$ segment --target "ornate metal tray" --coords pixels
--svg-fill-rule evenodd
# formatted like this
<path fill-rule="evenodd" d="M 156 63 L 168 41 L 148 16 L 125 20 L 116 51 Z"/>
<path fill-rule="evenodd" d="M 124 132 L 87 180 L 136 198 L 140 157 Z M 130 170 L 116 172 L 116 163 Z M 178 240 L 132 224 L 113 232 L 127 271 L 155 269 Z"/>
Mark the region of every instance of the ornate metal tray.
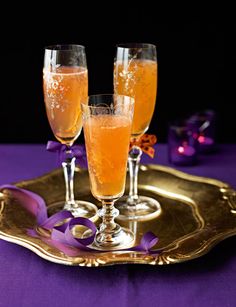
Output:
<path fill-rule="evenodd" d="M 139 243 L 141 236 L 147 231 L 153 231 L 159 238 L 159 244 L 154 248 L 161 248 L 162 252 L 157 256 L 148 255 L 138 252 L 124 252 L 86 253 L 79 257 L 68 257 L 58 250 L 48 245 L 39 239 L 27 235 L 26 229 L 33 227 L 35 222 L 34 218 L 17 203 L 17 199 L 8 199 L 1 194 L 0 211 L 0 238 L 23 246 L 31 250 L 39 256 L 52 262 L 66 265 L 95 266 L 101 266 L 127 263 L 160 265 L 184 262 L 204 255 L 216 244 L 228 237 L 236 234 L 236 192 L 227 184 L 213 179 L 194 176 L 166 167 L 154 165 L 141 165 L 139 177 L 139 193 L 156 198 L 161 203 L 162 213 L 154 219 L 141 222 L 120 222 L 120 224 L 133 230 L 136 236 L 135 245 Z M 62 171 L 58 169 L 41 177 L 17 183 L 17 186 L 36 192 L 44 198 L 48 206 L 56 200 L 64 200 L 64 181 Z M 75 189 L 77 198 L 92 201 L 98 205 L 98 202 L 90 195 L 89 180 L 87 170 L 77 169 L 75 180 Z"/>

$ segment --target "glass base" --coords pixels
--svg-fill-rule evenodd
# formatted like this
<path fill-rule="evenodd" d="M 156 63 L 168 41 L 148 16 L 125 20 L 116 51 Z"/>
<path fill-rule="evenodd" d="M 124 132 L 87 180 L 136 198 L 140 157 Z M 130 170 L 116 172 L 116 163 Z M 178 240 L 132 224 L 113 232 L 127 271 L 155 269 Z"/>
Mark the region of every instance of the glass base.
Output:
<path fill-rule="evenodd" d="M 134 242 L 134 236 L 133 232 L 128 229 L 122 227 L 117 224 L 116 223 L 116 228 L 112 230 L 110 234 L 106 232 L 97 232 L 95 239 L 91 246 L 95 249 L 100 250 L 116 250 L 128 248 L 133 246 Z"/>
<path fill-rule="evenodd" d="M 118 220 L 126 220 L 143 221 L 155 218 L 156 217 L 161 214 L 161 208 L 160 203 L 156 200 L 152 198 L 144 196 L 138 196 L 137 200 L 132 202 L 132 204 L 128 196 L 123 196 L 115 203 L 115 207 L 119 210 L 119 214 L 117 217 Z"/>
<path fill-rule="evenodd" d="M 92 203 L 85 201 L 80 201 L 75 201 L 76 206 L 72 206 L 68 204 L 64 204 L 66 203 L 64 201 L 60 201 L 55 203 L 50 204 L 48 207 L 48 215 L 50 216 L 62 210 L 66 210 L 70 211 L 73 215 L 75 217 L 82 217 L 87 218 L 94 222 L 95 221 L 98 219 L 97 210 L 98 212 L 97 206 Z"/>

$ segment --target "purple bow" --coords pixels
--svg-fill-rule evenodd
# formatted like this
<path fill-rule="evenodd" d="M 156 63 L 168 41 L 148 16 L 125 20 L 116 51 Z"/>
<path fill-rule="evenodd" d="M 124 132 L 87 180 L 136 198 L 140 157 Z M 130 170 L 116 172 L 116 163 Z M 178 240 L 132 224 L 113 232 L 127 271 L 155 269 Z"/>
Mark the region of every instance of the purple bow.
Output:
<path fill-rule="evenodd" d="M 85 146 L 83 145 L 73 145 L 69 147 L 67 145 L 54 141 L 48 141 L 46 149 L 51 152 L 58 152 L 59 161 L 60 165 L 67 157 L 71 158 L 75 157 L 78 164 L 83 168 L 87 168 L 87 163 Z"/>
<path fill-rule="evenodd" d="M 0 185 L 0 191 L 7 190 L 11 191 L 11 195 L 18 200 L 21 205 L 33 215 L 35 216 L 38 225 L 33 229 L 28 229 L 27 232 L 30 236 L 37 237 L 43 241 L 55 247 L 71 257 L 79 255 L 85 251 L 90 251 L 98 253 L 107 252 L 110 250 L 103 251 L 99 251 L 88 246 L 94 241 L 97 229 L 95 224 L 88 219 L 81 217 L 73 218 L 73 215 L 68 211 L 64 210 L 57 213 L 48 218 L 47 213 L 47 209 L 44 200 L 38 195 L 30 191 L 10 185 Z M 126 249 L 122 249 L 119 251 L 134 251 L 143 252 L 146 254 L 158 255 L 161 250 L 150 250 L 158 243 L 158 238 L 151 232 L 147 232 L 143 236 L 139 245 Z M 75 238 L 72 234 L 71 230 L 76 225 L 82 225 L 90 229 L 91 235 L 83 239 L 81 238 Z M 49 232 L 50 236 L 46 236 L 40 235 L 35 229 L 40 227 Z"/>

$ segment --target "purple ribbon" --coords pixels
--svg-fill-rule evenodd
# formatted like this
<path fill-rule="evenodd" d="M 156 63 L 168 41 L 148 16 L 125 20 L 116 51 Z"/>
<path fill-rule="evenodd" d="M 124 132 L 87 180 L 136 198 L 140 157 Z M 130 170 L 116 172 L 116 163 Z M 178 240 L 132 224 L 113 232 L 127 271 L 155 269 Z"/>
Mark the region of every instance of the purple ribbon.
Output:
<path fill-rule="evenodd" d="M 44 200 L 38 195 L 30 191 L 10 185 L 0 185 L 0 191 L 8 190 L 11 191 L 11 195 L 18 200 L 20 204 L 36 218 L 37 224 L 34 229 L 28 229 L 27 232 L 30 236 L 37 237 L 48 244 L 55 247 L 67 255 L 72 257 L 77 256 L 84 252 L 92 251 L 94 253 L 108 252 L 110 250 L 103 251 L 99 251 L 88 246 L 93 243 L 97 229 L 95 224 L 86 218 L 80 217 L 74 218 L 70 212 L 66 210 L 61 211 L 48 218 L 47 213 L 47 209 Z M 126 249 L 121 249 L 118 251 L 134 251 L 143 252 L 146 254 L 158 255 L 161 250 L 151 250 L 158 242 L 156 235 L 151 232 L 147 232 L 143 236 L 139 245 Z M 71 231 L 75 225 L 82 225 L 90 229 L 91 235 L 85 238 L 75 238 Z M 47 231 L 48 231 L 48 236 L 39 234 L 36 229 L 39 227 Z"/>
<path fill-rule="evenodd" d="M 47 217 L 47 211 L 44 200 L 38 195 L 30 191 L 23 189 L 18 188 L 18 187 L 6 184 L 1 186 L 0 187 L 0 191 L 6 189 L 11 191 L 14 198 L 18 199 L 21 205 L 28 211 L 33 215 L 36 217 L 37 223 L 39 225 L 46 221 Z"/>
<path fill-rule="evenodd" d="M 76 158 L 76 162 L 83 168 L 87 168 L 87 163 L 85 146 L 83 145 L 77 145 L 75 144 L 69 147 L 67 145 L 54 141 L 48 141 L 46 149 L 51 152 L 58 152 L 59 161 L 60 165 L 67 157 L 71 158 L 75 157 Z"/>
<path fill-rule="evenodd" d="M 142 236 L 140 244 L 127 250 L 133 251 L 137 251 L 144 252 L 147 254 L 158 254 L 159 252 L 159 250 L 152 250 L 151 252 L 151 248 L 155 246 L 158 242 L 159 240 L 156 235 L 151 232 L 147 232 Z"/>

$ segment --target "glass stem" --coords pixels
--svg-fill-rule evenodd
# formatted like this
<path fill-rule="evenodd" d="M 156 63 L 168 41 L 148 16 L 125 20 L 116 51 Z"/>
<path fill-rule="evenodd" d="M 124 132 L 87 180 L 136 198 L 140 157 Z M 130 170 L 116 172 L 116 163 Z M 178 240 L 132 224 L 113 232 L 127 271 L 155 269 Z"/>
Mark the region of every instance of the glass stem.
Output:
<path fill-rule="evenodd" d="M 99 231 L 96 238 L 98 242 L 102 242 L 103 245 L 110 244 L 114 242 L 114 237 L 115 233 L 119 232 L 120 228 L 120 226 L 113 220 L 118 216 L 119 212 L 114 206 L 114 201 L 112 200 L 102 200 L 102 207 L 103 208 L 98 211 L 98 215 L 102 218 L 102 223 L 100 224 Z"/>
<path fill-rule="evenodd" d="M 103 208 L 99 210 L 99 215 L 102 219 L 102 223 L 100 226 L 100 231 L 101 231 L 108 234 L 112 232 L 115 229 L 117 225 L 114 220 L 118 215 L 119 213 L 118 208 L 117 210 L 114 206 L 114 201 L 104 201 L 103 199 L 102 204 Z"/>
<path fill-rule="evenodd" d="M 129 167 L 130 183 L 129 197 L 128 201 L 130 205 L 135 204 L 135 203 L 138 199 L 138 174 L 140 161 L 141 159 L 142 151 L 139 147 L 135 146 L 134 146 L 129 153 L 128 162 Z"/>
<path fill-rule="evenodd" d="M 66 159 L 66 161 L 62 163 L 64 174 L 65 181 L 66 195 L 66 201 L 64 209 L 73 208 L 74 208 L 77 206 L 75 201 L 74 198 L 74 178 L 75 166 L 75 162 L 76 158 L 74 157 L 70 157 L 71 151 L 71 150 L 67 149 L 69 150 L 65 153 L 69 156 Z"/>

